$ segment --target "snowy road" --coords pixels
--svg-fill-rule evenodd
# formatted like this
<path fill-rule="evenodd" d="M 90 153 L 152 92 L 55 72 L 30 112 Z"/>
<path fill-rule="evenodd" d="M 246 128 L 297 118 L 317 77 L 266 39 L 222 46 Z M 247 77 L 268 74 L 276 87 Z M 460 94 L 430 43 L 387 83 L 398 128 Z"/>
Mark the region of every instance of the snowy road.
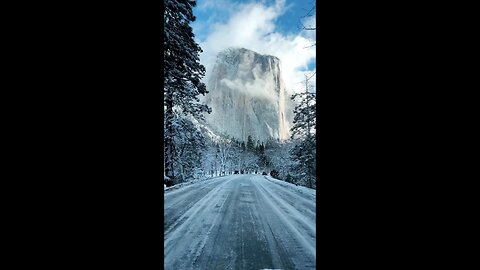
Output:
<path fill-rule="evenodd" d="M 316 234 L 315 221 L 315 191 L 283 182 L 259 175 L 234 175 L 203 181 L 165 192 L 164 217 L 164 265 L 166 270 L 199 269 L 256 269 L 315 269 L 316 264 L 315 257 Z"/>

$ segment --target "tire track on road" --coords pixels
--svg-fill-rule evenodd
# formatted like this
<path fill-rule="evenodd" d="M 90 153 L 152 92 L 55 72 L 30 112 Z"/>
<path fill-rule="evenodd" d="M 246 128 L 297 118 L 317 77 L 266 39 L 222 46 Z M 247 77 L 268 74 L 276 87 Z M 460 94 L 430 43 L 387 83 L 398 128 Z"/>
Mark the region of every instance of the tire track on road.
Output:
<path fill-rule="evenodd" d="M 175 227 L 184 223 L 195 217 L 198 212 L 202 210 L 202 206 L 203 207 L 208 203 L 211 198 L 215 196 L 216 192 L 217 192 L 222 189 L 222 187 L 232 180 L 234 180 L 234 178 L 225 181 L 221 183 L 206 194 L 202 197 L 194 204 L 174 222 L 168 229 L 164 230 L 164 238 L 167 238 L 167 236 Z"/>
<path fill-rule="evenodd" d="M 312 231 L 312 217 L 299 209 L 303 204 L 292 204 L 295 200 L 294 194 L 285 193 L 281 185 L 276 185 L 257 175 L 237 175 L 228 177 L 224 180 L 191 188 L 169 207 L 169 212 L 182 214 L 177 214 L 174 222 L 165 229 L 164 246 L 164 268 L 185 270 L 194 269 L 222 270 L 231 269 L 253 270 L 266 269 L 315 269 L 315 230 Z M 196 203 L 179 203 L 190 199 Z M 180 187 L 178 195 L 182 192 Z"/>
<path fill-rule="evenodd" d="M 170 229 L 165 232 L 164 243 L 164 251 L 165 265 L 172 265 L 170 258 L 182 257 L 183 261 L 177 261 L 173 267 L 176 269 L 186 269 L 199 268 L 194 266 L 203 252 L 206 243 L 212 235 L 213 227 L 219 224 L 218 220 L 221 215 L 220 211 L 215 211 L 215 209 L 221 209 L 228 197 L 229 190 L 223 188 L 236 178 L 230 178 L 221 183 L 204 196 L 194 205 L 183 214 Z M 184 246 L 189 248 L 185 250 L 176 246 Z"/>
<path fill-rule="evenodd" d="M 283 211 L 288 213 L 290 217 L 296 221 L 300 225 L 305 228 L 305 232 L 309 233 L 310 232 L 316 232 L 315 220 L 315 216 L 309 216 L 311 215 L 306 216 L 306 213 L 300 210 L 294 206 L 294 201 L 288 202 L 281 197 L 280 192 L 273 194 L 271 190 L 270 190 L 264 186 L 266 182 L 264 181 L 258 181 L 259 184 L 267 194 L 271 197 L 273 201 L 277 202 L 276 206 L 281 208 Z"/>
<path fill-rule="evenodd" d="M 281 200 L 275 199 L 275 196 L 273 195 L 261 184 L 264 179 L 256 181 L 256 186 L 258 189 L 259 193 L 263 198 L 263 200 L 281 222 L 276 224 L 286 227 L 284 228 L 291 233 L 284 232 L 281 236 L 285 238 L 288 237 L 293 237 L 296 248 L 299 248 L 307 253 L 314 261 L 316 256 L 315 242 L 311 243 L 313 241 L 307 238 L 299 231 L 295 223 L 299 222 L 290 221 L 285 214 L 285 212 L 281 207 L 274 203 L 275 202 L 285 206 L 286 202 L 281 202 Z M 272 223 L 275 225 L 275 221 L 269 221 Z M 288 217 L 292 217 L 294 215 L 289 215 Z M 315 235 L 315 231 L 313 231 L 313 235 Z M 308 235 L 312 235 L 311 231 Z M 300 254 L 304 253 L 296 251 Z M 297 257 L 294 253 L 294 257 Z"/>
<path fill-rule="evenodd" d="M 304 210 L 307 215 L 315 220 L 316 210 L 316 206 L 315 197 L 317 196 L 312 196 L 312 194 L 308 194 L 308 196 L 304 197 L 306 194 L 300 193 L 288 187 L 291 184 L 284 182 L 285 186 L 276 182 L 272 181 L 272 180 L 265 177 L 265 181 L 262 182 L 266 184 L 273 189 L 277 191 L 279 196 L 283 197 L 284 200 L 291 202 L 294 207 L 298 210 Z"/>

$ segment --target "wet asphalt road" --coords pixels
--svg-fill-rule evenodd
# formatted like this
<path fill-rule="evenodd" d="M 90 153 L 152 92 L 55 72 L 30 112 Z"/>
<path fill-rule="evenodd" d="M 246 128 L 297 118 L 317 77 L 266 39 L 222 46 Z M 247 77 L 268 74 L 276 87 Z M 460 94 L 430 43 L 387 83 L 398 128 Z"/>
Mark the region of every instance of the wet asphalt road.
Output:
<path fill-rule="evenodd" d="M 316 265 L 315 239 L 316 235 L 315 220 L 315 199 L 316 195 L 314 190 L 300 189 L 287 183 L 280 183 L 260 175 L 232 175 L 199 182 L 173 190 L 167 190 L 165 194 L 164 215 L 164 269 L 180 270 L 185 269 L 290 269 L 315 269 Z"/>

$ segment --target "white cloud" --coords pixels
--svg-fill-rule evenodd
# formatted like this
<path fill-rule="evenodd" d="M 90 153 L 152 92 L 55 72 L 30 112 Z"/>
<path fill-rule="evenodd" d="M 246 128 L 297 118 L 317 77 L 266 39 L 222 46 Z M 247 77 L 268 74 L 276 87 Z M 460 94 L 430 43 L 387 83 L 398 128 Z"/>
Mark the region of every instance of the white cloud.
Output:
<path fill-rule="evenodd" d="M 269 6 L 264 3 L 254 3 L 240 4 L 232 3 L 222 6 L 227 8 L 226 12 L 231 15 L 225 23 L 218 23 L 214 24 L 209 27 L 209 32 L 204 40 L 200 40 L 199 43 L 205 53 L 201 53 L 201 60 L 207 70 L 207 78 L 216 58 L 217 53 L 229 47 L 243 47 L 257 52 L 263 54 L 273 55 L 277 57 L 281 60 L 282 72 L 282 76 L 289 91 L 301 91 L 305 88 L 301 83 L 304 79 L 304 75 L 308 68 L 308 64 L 315 60 L 316 55 L 315 48 L 310 46 L 315 42 L 311 40 L 313 34 L 308 31 L 302 31 L 295 35 L 285 35 L 276 30 L 277 19 L 286 11 L 285 0 L 276 0 L 275 4 Z M 212 3 L 208 1 L 201 7 L 207 9 Z M 313 71 L 309 69 L 309 74 Z M 299 17 L 303 16 L 299 13 Z"/>
<path fill-rule="evenodd" d="M 260 98 L 272 100 L 277 95 L 273 92 L 274 88 L 273 81 L 266 78 L 261 75 L 261 69 L 260 65 L 256 65 L 252 70 L 246 70 L 251 68 L 251 65 L 245 63 L 245 65 L 240 64 L 239 69 L 239 78 L 235 78 L 234 80 L 230 80 L 225 78 L 220 81 L 231 89 L 235 89 L 238 91 L 243 92 L 247 94 L 247 96 L 253 97 L 254 96 Z M 251 71 L 255 80 L 250 81 L 241 79 L 242 75 L 250 74 Z M 277 101 L 277 99 L 274 100 Z"/>

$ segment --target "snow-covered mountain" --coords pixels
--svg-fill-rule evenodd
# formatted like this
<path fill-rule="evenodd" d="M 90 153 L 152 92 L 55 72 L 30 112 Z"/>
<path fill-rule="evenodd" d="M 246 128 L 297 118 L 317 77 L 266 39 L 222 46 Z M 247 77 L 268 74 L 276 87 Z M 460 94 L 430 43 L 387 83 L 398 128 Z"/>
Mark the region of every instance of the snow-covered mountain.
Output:
<path fill-rule="evenodd" d="M 280 59 L 274 56 L 262 55 L 250 50 L 242 48 L 230 48 L 219 53 L 206 85 L 209 92 L 205 99 L 206 104 L 212 108 L 212 113 L 206 116 L 206 122 L 211 129 L 220 134 L 225 134 L 246 141 L 250 134 L 254 140 L 266 141 L 270 136 L 282 140 L 289 138 L 289 130 L 292 125 L 293 117 L 293 104 L 290 99 L 291 93 L 287 91 L 282 79 Z"/>

